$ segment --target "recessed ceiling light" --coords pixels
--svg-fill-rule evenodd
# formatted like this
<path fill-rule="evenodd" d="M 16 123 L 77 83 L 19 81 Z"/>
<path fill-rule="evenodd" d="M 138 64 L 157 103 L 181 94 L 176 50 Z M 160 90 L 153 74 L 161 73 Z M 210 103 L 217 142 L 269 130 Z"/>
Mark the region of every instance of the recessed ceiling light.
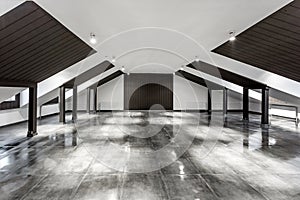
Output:
<path fill-rule="evenodd" d="M 229 34 L 230 38 L 229 36 L 229 41 L 233 41 L 236 40 L 235 32 L 234 31 L 230 31 Z"/>
<path fill-rule="evenodd" d="M 198 62 L 201 60 L 197 57 L 199 56 L 195 56 L 195 61 Z"/>
<path fill-rule="evenodd" d="M 180 69 L 182 72 L 184 70 L 184 66 L 181 66 Z"/>
<path fill-rule="evenodd" d="M 90 33 L 90 43 L 92 44 L 96 44 L 97 42 L 97 41 L 96 37 L 94 33 Z"/>
<path fill-rule="evenodd" d="M 125 71 L 125 67 L 123 66 L 122 65 L 121 71 L 125 72 L 123 71 Z"/>

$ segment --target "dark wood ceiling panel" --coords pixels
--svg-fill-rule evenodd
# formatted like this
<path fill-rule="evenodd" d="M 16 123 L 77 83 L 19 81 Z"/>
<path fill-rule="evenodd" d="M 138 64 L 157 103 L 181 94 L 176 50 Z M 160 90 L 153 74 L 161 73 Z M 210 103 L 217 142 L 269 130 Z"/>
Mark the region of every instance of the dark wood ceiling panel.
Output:
<path fill-rule="evenodd" d="M 13 24 L 17 22 L 25 17 L 38 9 L 38 7 L 33 8 L 31 4 L 23 4 L 23 5 L 18 7 L 18 12 L 9 12 L 5 14 L 5 18 L 0 17 L 0 30 L 1 30 L 8 27 Z"/>
<path fill-rule="evenodd" d="M 23 31 L 25 32 L 27 27 L 31 24 L 37 21 L 37 20 L 41 21 L 46 20 L 46 22 L 50 20 L 49 19 L 42 10 L 36 9 L 38 10 L 36 10 L 25 17 L 15 22 L 13 26 L 9 26 L 1 31 L 0 41 L 1 40 L 7 38 L 10 36 L 16 36 L 15 32 L 16 33 L 19 31 Z"/>
<path fill-rule="evenodd" d="M 191 68 L 210 75 L 218 78 L 235 84 L 246 88 L 253 89 L 261 89 L 266 87 L 266 85 L 258 82 L 256 81 L 240 75 L 226 70 L 212 65 L 201 61 L 195 61 L 195 62 L 188 64 L 187 67 Z"/>
<path fill-rule="evenodd" d="M 42 50 L 33 55 L 28 57 L 27 54 L 22 57 L 17 57 L 20 58 L 15 60 L 15 61 L 8 64 L 5 66 L 12 66 L 10 65 L 16 66 L 17 70 L 13 70 L 16 72 L 22 70 L 22 66 L 28 66 L 35 67 L 35 64 L 38 65 L 43 61 L 43 64 L 47 64 L 47 61 L 53 59 L 53 57 L 60 56 L 65 56 L 60 53 L 66 53 L 70 52 L 65 52 L 63 47 L 70 44 L 70 48 L 76 47 L 80 45 L 76 40 L 77 39 L 72 38 L 72 40 L 63 42 L 63 41 L 57 43 L 45 49 L 39 49 Z M 8 68 L 1 74 L 6 75 L 12 72 L 13 68 Z M 27 53 L 31 55 L 31 52 Z M 44 53 L 47 52 L 47 54 Z"/>
<path fill-rule="evenodd" d="M 69 54 L 71 55 L 69 56 L 64 55 L 63 58 L 60 59 L 50 64 L 53 65 L 58 65 L 62 66 L 66 65 L 70 66 L 73 62 L 76 63 L 82 60 L 82 56 L 83 57 L 86 55 L 82 52 L 74 52 Z M 56 68 L 48 68 L 47 70 L 43 71 L 27 71 L 25 75 L 23 76 L 27 75 L 28 80 L 34 80 L 40 77 L 40 78 L 45 79 L 48 77 L 48 74 L 55 74 L 56 72 Z"/>
<path fill-rule="evenodd" d="M 250 59 L 256 60 L 254 61 L 252 62 L 256 65 L 264 65 L 268 64 L 268 63 L 262 60 L 259 61 L 254 59 L 256 59 L 256 57 L 255 56 L 247 55 L 244 56 L 243 54 L 243 56 L 239 55 L 242 59 Z M 226 51 L 223 51 L 231 54 L 234 56 L 235 55 L 237 56 L 238 54 L 231 50 L 229 51 L 224 50 Z M 278 69 L 279 72 L 279 70 L 283 73 L 287 71 L 291 72 L 290 71 L 290 68 L 289 70 L 283 69 Z M 274 67 L 279 67 L 278 65 L 274 65 Z"/>
<path fill-rule="evenodd" d="M 247 45 L 247 47 L 240 43 L 241 44 L 235 44 L 237 45 L 233 48 L 224 47 L 229 51 L 234 52 L 237 54 L 238 54 L 241 52 L 247 54 L 247 56 L 251 56 L 254 58 L 259 58 L 263 61 L 272 62 L 272 61 L 276 61 L 276 64 L 280 62 L 281 63 L 287 64 L 292 66 L 296 66 L 297 68 L 297 64 L 296 59 L 290 59 L 290 56 L 285 54 L 280 54 L 277 56 L 276 52 L 273 52 L 271 48 L 270 51 L 272 52 L 262 51 L 260 49 L 261 53 L 258 55 L 257 56 L 255 51 L 250 51 L 249 53 L 249 50 L 254 50 L 259 51 L 259 49 L 260 48 L 254 47 L 256 46 L 252 47 L 252 44 Z M 274 57 L 273 59 L 269 58 L 268 55 L 273 55 Z"/>
<path fill-rule="evenodd" d="M 85 43 L 49 14 L 35 3 L 31 1 L 27 1 L 0 17 L 0 82 L 7 81 L 13 83 L 13 82 L 38 83 L 65 69 L 78 62 L 95 53 L 95 50 Z"/>
<path fill-rule="evenodd" d="M 227 42 L 212 50 L 214 52 L 230 58 L 256 67 L 288 78 L 300 82 L 300 4 L 300 0 L 295 0 L 289 4 L 245 31 L 239 35 L 238 35 L 236 40 L 232 42 Z"/>
<path fill-rule="evenodd" d="M 224 89 L 224 87 L 215 83 L 212 82 L 204 79 L 195 75 L 191 74 L 191 73 L 180 70 L 175 73 L 178 76 L 193 82 L 200 85 L 209 88 L 207 89 L 216 90 L 220 90 Z"/>
<path fill-rule="evenodd" d="M 111 69 L 115 66 L 108 61 L 105 61 L 101 63 L 83 73 L 82 73 L 75 78 L 63 84 L 66 88 L 72 88 L 73 86 L 77 86 L 101 74 L 106 71 Z"/>
<path fill-rule="evenodd" d="M 97 87 L 98 87 L 118 77 L 124 74 L 121 70 L 119 70 L 115 72 L 108 76 L 103 79 L 102 79 L 98 82 Z"/>
<path fill-rule="evenodd" d="M 68 41 L 73 38 L 73 37 L 68 34 L 67 34 L 62 30 L 60 30 L 55 32 L 51 33 L 43 39 L 42 40 L 38 40 L 32 45 L 29 43 L 27 47 L 19 46 L 15 48 L 14 48 L 10 51 L 8 51 L 1 55 L 1 59 L 0 64 L 4 66 L 9 64 L 13 62 L 15 64 L 24 60 L 33 57 L 31 56 L 36 56 L 38 52 L 42 51 L 48 48 L 53 48 L 53 45 L 50 45 L 49 42 L 52 41 L 56 43 L 57 46 L 61 41 L 66 40 Z M 25 47 L 27 50 L 27 52 L 22 51 Z M 17 53 L 18 55 L 17 59 L 14 58 Z M 40 45 L 41 46 L 43 47 L 41 49 Z"/>

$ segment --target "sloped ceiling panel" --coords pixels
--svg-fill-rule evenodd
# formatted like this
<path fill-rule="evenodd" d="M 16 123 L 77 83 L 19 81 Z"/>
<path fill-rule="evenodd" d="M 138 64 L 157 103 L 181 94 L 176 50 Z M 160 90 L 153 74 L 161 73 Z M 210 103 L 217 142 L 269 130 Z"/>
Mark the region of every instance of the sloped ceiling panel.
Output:
<path fill-rule="evenodd" d="M 239 61 L 259 68 L 282 76 L 300 82 L 300 72 L 299 74 L 300 66 L 300 0 L 295 0 L 289 4 L 245 31 L 239 35 L 238 35 L 236 40 L 232 42 L 227 42 L 213 50 L 214 52 Z"/>
<path fill-rule="evenodd" d="M 82 73 L 75 78 L 71 80 L 66 83 L 62 84 L 67 88 L 73 88 L 74 85 L 78 86 L 79 85 L 101 74 L 106 71 L 111 69 L 115 66 L 108 61 L 105 61 L 99 64 L 87 71 L 83 73 Z"/>
<path fill-rule="evenodd" d="M 180 70 L 175 73 L 176 75 L 193 82 L 195 83 L 203 86 L 213 90 L 221 90 L 225 88 L 222 86 L 209 81 L 197 76 L 190 73 L 186 72 L 182 70 Z"/>
<path fill-rule="evenodd" d="M 102 79 L 98 82 L 97 87 L 98 87 L 105 84 L 106 83 L 124 74 L 124 72 L 120 70 L 117 71 L 108 76 L 103 79 Z"/>
<path fill-rule="evenodd" d="M 55 74 L 86 58 L 95 52 L 90 46 L 85 43 L 49 14 L 35 3 L 31 1 L 27 1 L 0 17 L 0 78 L 1 82 L 7 81 L 16 82 L 27 82 L 38 83 Z"/>
<path fill-rule="evenodd" d="M 256 81 L 240 75 L 213 65 L 200 61 L 196 61 L 187 65 L 187 67 L 191 68 L 210 75 L 224 80 L 229 82 L 233 83 L 242 87 L 245 87 L 251 89 L 261 89 L 267 86 L 263 84 Z"/>

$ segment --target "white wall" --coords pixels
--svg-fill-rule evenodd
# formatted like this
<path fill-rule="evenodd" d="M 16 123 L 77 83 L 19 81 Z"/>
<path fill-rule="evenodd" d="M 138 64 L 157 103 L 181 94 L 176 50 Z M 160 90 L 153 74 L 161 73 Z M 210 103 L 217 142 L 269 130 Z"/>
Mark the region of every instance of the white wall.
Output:
<path fill-rule="evenodd" d="M 187 80 L 178 76 L 174 76 L 174 110 L 183 110 L 187 109 L 188 110 L 199 109 L 203 110 L 207 109 L 207 104 L 208 92 L 207 88 Z M 228 109 L 234 110 L 238 110 L 242 109 L 242 96 L 232 91 L 228 91 Z M 223 110 L 223 90 L 212 90 L 212 110 Z"/>
<path fill-rule="evenodd" d="M 173 83 L 173 94 L 174 92 L 173 101 L 173 106 L 174 110 L 186 110 L 203 109 L 207 109 L 207 99 L 208 93 L 207 88 L 204 87 L 192 82 L 188 81 L 185 79 L 178 76 L 174 76 Z"/>
<path fill-rule="evenodd" d="M 80 111 L 86 111 L 87 109 L 87 90 L 84 90 L 80 92 L 79 93 L 77 96 L 77 110 Z M 73 108 L 73 103 L 72 105 L 73 99 L 73 97 L 71 97 L 66 100 L 66 110 L 72 110 Z"/>
<path fill-rule="evenodd" d="M 124 77 L 123 75 L 121 76 L 116 78 L 110 81 L 99 87 L 98 88 L 98 109 L 103 110 L 123 110 L 124 108 Z"/>
<path fill-rule="evenodd" d="M 28 118 L 28 110 L 27 106 L 24 106 L 24 107 L 16 109 L 14 109 L 4 110 L 0 111 L 0 127 L 3 126 L 15 123 L 26 121 Z M 42 116 L 45 116 L 53 114 L 59 113 L 59 106 L 58 104 L 55 104 L 51 105 L 43 106 L 42 111 Z M 39 113 L 40 108 L 38 106 L 37 116 L 39 117 L 40 115 L 40 111 Z"/>
<path fill-rule="evenodd" d="M 0 87 L 0 103 L 14 96 L 19 93 L 26 88 L 20 88 L 4 87 Z"/>

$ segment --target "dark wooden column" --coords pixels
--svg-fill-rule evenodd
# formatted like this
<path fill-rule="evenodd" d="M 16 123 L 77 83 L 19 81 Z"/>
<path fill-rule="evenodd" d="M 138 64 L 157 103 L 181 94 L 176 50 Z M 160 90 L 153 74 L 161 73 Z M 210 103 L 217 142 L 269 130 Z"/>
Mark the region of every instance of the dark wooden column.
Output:
<path fill-rule="evenodd" d="M 98 101 L 97 96 L 97 87 L 95 87 L 94 90 L 94 112 L 96 115 L 97 111 L 97 106 L 98 102 L 96 101 Z"/>
<path fill-rule="evenodd" d="M 90 100 L 91 92 L 90 94 L 91 89 L 89 88 L 87 88 L 87 113 L 90 113 Z"/>
<path fill-rule="evenodd" d="M 65 88 L 66 87 L 62 86 L 60 88 L 60 96 L 59 101 L 60 99 L 59 105 L 60 113 L 59 118 L 59 122 L 65 123 L 66 122 L 65 119 L 65 103 L 66 105 L 65 100 Z"/>
<path fill-rule="evenodd" d="M 245 121 L 249 121 L 249 89 L 244 87 L 243 90 L 243 120 Z"/>
<path fill-rule="evenodd" d="M 76 122 L 77 118 L 77 86 L 74 86 L 73 89 L 73 105 L 72 114 L 72 118 L 73 122 Z"/>
<path fill-rule="evenodd" d="M 207 110 L 209 114 L 211 114 L 212 108 L 212 90 L 208 89 L 208 97 Z"/>
<path fill-rule="evenodd" d="M 225 119 L 227 118 L 228 108 L 228 90 L 229 89 L 225 88 L 223 90 L 223 114 Z"/>
<path fill-rule="evenodd" d="M 269 89 L 270 88 L 266 87 L 262 89 L 262 99 L 261 108 L 262 114 L 261 121 L 262 127 L 263 127 L 267 128 L 269 125 Z"/>
<path fill-rule="evenodd" d="M 27 137 L 32 137 L 36 135 L 37 135 L 37 86 L 36 84 L 33 86 L 29 87 L 29 97 L 28 114 L 28 130 Z"/>

